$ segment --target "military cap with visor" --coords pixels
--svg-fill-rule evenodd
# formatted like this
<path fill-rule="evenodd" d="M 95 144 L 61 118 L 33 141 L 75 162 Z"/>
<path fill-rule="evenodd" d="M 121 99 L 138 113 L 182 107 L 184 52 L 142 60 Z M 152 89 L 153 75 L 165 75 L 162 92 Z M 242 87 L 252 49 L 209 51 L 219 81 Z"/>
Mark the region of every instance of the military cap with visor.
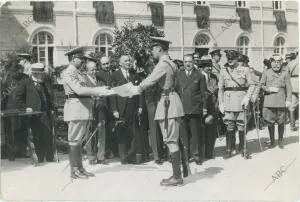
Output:
<path fill-rule="evenodd" d="M 221 51 L 220 53 L 221 49 L 216 49 L 209 52 L 209 53 L 211 56 L 216 55 L 222 56 L 221 55 Z"/>
<path fill-rule="evenodd" d="M 65 53 L 66 57 L 67 55 L 70 62 L 73 58 L 77 58 L 84 59 L 85 57 L 84 55 L 85 47 L 77 47 L 75 48 L 70 50 Z"/>
<path fill-rule="evenodd" d="M 238 59 L 239 55 L 240 55 L 238 51 L 234 50 L 225 50 L 226 55 L 227 59 Z"/>
<path fill-rule="evenodd" d="M 241 62 L 248 63 L 249 61 L 249 60 L 248 56 L 241 54 L 238 56 L 238 61 Z"/>
<path fill-rule="evenodd" d="M 157 37 L 151 36 L 150 39 L 152 40 L 151 47 L 158 46 L 164 47 L 168 49 L 169 48 L 169 44 L 171 44 L 171 41 L 170 41 L 164 37 Z"/>
<path fill-rule="evenodd" d="M 211 57 L 208 55 L 203 55 L 200 60 L 199 62 L 199 66 L 200 68 L 211 67 L 213 66 Z"/>

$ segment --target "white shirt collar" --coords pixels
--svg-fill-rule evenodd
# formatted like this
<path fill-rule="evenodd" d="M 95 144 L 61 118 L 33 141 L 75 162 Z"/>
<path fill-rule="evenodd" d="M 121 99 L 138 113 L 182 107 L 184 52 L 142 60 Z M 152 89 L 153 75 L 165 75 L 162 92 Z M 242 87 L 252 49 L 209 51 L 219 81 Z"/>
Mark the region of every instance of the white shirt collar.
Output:
<path fill-rule="evenodd" d="M 120 68 L 123 75 L 126 80 L 129 76 L 129 71 L 121 67 L 122 68 Z"/>

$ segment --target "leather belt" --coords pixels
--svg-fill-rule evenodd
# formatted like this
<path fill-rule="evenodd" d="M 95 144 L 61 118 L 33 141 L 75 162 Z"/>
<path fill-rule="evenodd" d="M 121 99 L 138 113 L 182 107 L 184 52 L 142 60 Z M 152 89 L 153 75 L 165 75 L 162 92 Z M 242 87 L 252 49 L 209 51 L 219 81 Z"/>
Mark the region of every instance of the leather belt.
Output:
<path fill-rule="evenodd" d="M 82 96 L 75 94 L 68 94 L 70 95 L 66 95 L 66 99 L 73 98 L 91 98 L 91 96 Z"/>
<path fill-rule="evenodd" d="M 225 86 L 224 91 L 247 91 L 248 89 L 248 87 L 226 87 Z"/>
<path fill-rule="evenodd" d="M 298 75 L 291 75 L 291 77 L 298 77 Z"/>
<path fill-rule="evenodd" d="M 169 96 L 169 95 L 172 91 L 173 93 L 175 89 L 173 88 L 169 88 L 171 89 L 163 89 L 161 95 L 164 96 Z"/>

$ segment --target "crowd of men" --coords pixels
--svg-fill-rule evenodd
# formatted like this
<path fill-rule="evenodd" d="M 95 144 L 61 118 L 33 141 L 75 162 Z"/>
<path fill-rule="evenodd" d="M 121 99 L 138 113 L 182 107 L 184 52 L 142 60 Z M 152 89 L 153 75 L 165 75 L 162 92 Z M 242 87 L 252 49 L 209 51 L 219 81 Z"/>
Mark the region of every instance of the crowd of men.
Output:
<path fill-rule="evenodd" d="M 171 162 L 173 173 L 171 177 L 161 180 L 161 186 L 175 186 L 183 183 L 182 175 L 186 178 L 190 173 L 188 163 L 193 161 L 200 166 L 205 159 L 214 158 L 215 138 L 226 135 L 226 158 L 230 158 L 235 153 L 240 153 L 245 157 L 249 157 L 251 151 L 247 151 L 246 142 L 246 135 L 249 130 L 250 120 L 254 118 L 257 129 L 259 122 L 263 119 L 268 128 L 270 136 L 269 148 L 273 148 L 275 144 L 275 124 L 278 124 L 278 144 L 280 148 L 284 148 L 283 136 L 287 113 L 290 117 L 291 130 L 297 130 L 295 123 L 298 112 L 298 52 L 287 54 L 285 63 L 280 55 L 274 55 L 268 60 L 263 61 L 265 65 L 263 73 L 258 71 L 248 65 L 249 61 L 248 57 L 234 50 L 226 50 L 227 63 L 223 66 L 218 65 L 222 56 L 220 48 L 213 50 L 207 55 L 201 56 L 197 53 L 184 55 L 182 64 L 172 60 L 168 54 L 170 41 L 159 37 L 152 37 L 152 59 L 154 65 L 146 65 L 151 63 L 135 63 L 131 55 L 125 54 L 121 55 L 119 61 L 119 67 L 112 71 L 110 57 L 103 56 L 100 60 L 87 53 L 83 46 L 73 49 L 64 54 L 68 57 L 70 64 L 60 73 L 60 80 L 63 86 L 66 99 L 64 107 L 64 121 L 68 123 L 69 159 L 72 179 L 91 177 L 95 175 L 85 170 L 82 163 L 83 149 L 87 151 L 88 160 L 91 165 L 100 164 L 109 164 L 108 158 L 118 156 L 122 164 L 132 163 L 137 164 L 147 161 L 151 152 L 156 164 L 161 164 L 166 160 Z M 17 63 L 11 63 L 6 65 L 8 72 L 3 82 L 2 93 L 2 110 L 12 109 L 41 110 L 44 114 L 33 119 L 31 124 L 38 158 L 39 162 L 54 160 L 51 124 L 51 111 L 55 109 L 53 105 L 50 80 L 45 73 L 45 65 L 41 63 L 29 64 L 29 55 L 19 53 Z M 132 91 L 135 96 L 123 97 L 111 89 L 129 82 L 133 83 Z M 20 121 L 15 120 L 4 124 L 8 131 L 10 124 L 15 124 L 16 131 L 9 131 L 15 134 L 21 131 L 24 126 Z M 239 138 L 239 145 L 236 150 L 236 131 Z M 22 138 L 23 135 L 15 135 Z"/>

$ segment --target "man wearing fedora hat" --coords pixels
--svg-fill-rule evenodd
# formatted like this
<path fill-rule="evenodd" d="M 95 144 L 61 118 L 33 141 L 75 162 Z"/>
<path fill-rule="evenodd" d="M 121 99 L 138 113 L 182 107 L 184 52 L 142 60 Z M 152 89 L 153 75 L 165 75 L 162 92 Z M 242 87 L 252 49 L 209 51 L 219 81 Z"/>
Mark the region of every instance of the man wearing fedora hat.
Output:
<path fill-rule="evenodd" d="M 215 141 L 217 137 L 218 131 L 218 121 L 217 123 L 218 117 L 218 96 L 217 98 L 218 92 L 218 80 L 217 76 L 212 73 L 213 64 L 212 63 L 211 57 L 207 55 L 203 55 L 200 61 L 201 74 L 202 73 L 203 74 L 205 79 L 207 88 L 206 87 L 207 111 L 207 115 L 203 117 L 204 127 L 205 150 L 205 156 L 209 159 L 214 157 L 214 151 Z"/>
<path fill-rule="evenodd" d="M 94 176 L 94 174 L 86 171 L 83 167 L 82 162 L 82 145 L 83 141 L 87 138 L 87 134 L 89 134 L 89 128 L 93 115 L 92 111 L 93 107 L 93 102 L 91 96 L 105 96 L 110 95 L 115 93 L 106 87 L 89 87 L 90 83 L 87 78 L 80 70 L 84 63 L 84 47 L 79 47 L 71 50 L 66 53 L 70 62 L 69 66 L 63 70 L 62 75 L 62 81 L 67 100 L 66 98 L 64 109 L 64 119 L 68 124 L 68 138 L 70 150 L 69 151 L 69 157 L 71 172 L 71 179 L 84 178 Z"/>
<path fill-rule="evenodd" d="M 46 75 L 45 70 L 44 64 L 40 63 L 34 63 L 31 67 L 31 79 L 25 80 L 17 87 L 16 92 L 16 100 L 19 109 L 31 110 L 45 112 L 40 116 L 33 116 L 30 121 L 31 121 L 31 126 L 32 132 L 34 139 L 35 148 L 39 163 L 43 162 L 46 157 L 47 162 L 52 162 L 54 157 L 53 142 L 52 134 L 51 117 L 51 110 L 53 109 L 53 105 L 50 87 L 44 80 Z"/>

